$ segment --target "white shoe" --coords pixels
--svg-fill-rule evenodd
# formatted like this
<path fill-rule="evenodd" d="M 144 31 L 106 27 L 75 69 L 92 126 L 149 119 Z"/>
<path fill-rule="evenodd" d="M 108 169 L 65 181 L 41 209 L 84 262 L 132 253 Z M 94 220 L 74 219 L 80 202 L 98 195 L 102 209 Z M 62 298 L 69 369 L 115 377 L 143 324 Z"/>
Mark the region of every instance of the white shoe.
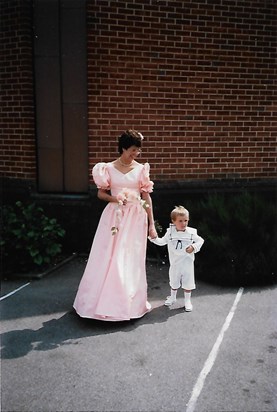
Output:
<path fill-rule="evenodd" d="M 173 296 L 168 296 L 165 301 L 164 304 L 165 306 L 169 306 L 173 305 L 176 301 L 176 298 L 171 297 Z"/>
<path fill-rule="evenodd" d="M 193 309 L 193 307 L 190 301 L 186 301 L 188 302 L 185 302 L 185 311 L 187 312 L 191 312 Z"/>

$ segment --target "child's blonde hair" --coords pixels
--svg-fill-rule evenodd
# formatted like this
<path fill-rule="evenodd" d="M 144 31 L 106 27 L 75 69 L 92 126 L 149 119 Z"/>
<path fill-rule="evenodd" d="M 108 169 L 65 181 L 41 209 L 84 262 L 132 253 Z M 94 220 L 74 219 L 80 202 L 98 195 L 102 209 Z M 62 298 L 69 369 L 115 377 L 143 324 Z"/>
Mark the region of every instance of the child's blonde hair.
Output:
<path fill-rule="evenodd" d="M 171 220 L 174 222 L 178 216 L 187 216 L 189 219 L 189 211 L 182 206 L 175 206 L 175 207 L 172 211 L 170 217 L 171 215 Z"/>

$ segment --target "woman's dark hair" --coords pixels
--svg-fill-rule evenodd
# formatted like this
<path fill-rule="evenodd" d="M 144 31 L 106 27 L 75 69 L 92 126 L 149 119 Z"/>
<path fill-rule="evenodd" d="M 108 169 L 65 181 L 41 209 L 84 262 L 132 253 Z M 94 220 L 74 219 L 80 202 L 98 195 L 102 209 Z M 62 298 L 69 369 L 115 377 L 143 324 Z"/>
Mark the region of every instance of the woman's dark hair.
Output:
<path fill-rule="evenodd" d="M 141 147 L 141 143 L 143 139 L 143 138 L 142 134 L 133 129 L 128 129 L 119 137 L 118 142 L 118 150 L 121 155 L 123 153 L 123 149 L 127 149 L 134 145 L 135 146 L 139 148 Z"/>

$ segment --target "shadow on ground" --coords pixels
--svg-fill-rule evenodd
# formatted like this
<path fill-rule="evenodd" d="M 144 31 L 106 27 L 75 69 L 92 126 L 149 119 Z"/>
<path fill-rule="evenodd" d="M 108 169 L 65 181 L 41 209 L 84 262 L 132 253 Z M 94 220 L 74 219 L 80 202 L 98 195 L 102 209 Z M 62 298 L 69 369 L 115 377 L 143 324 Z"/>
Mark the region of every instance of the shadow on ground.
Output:
<path fill-rule="evenodd" d="M 115 322 L 106 322 L 80 318 L 73 310 L 65 314 L 58 319 L 52 319 L 43 323 L 43 326 L 37 330 L 28 329 L 9 331 L 1 335 L 2 347 L 1 355 L 3 359 L 11 359 L 26 356 L 29 352 L 34 350 L 41 351 L 46 351 L 54 349 L 63 345 L 72 344 L 78 344 L 78 340 L 87 337 L 92 337 L 98 335 L 105 335 L 120 332 L 129 332 L 142 325 L 166 322 L 171 317 L 181 313 L 185 313 L 182 307 L 171 310 L 164 306 L 160 306 L 155 308 L 149 313 L 142 318 L 129 321 Z"/>

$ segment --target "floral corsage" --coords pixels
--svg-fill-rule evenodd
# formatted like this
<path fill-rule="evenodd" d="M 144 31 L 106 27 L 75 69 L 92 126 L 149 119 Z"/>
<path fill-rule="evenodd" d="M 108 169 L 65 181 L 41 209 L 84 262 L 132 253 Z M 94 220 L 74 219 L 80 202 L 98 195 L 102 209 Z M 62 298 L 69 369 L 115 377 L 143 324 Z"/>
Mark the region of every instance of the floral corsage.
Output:
<path fill-rule="evenodd" d="M 127 188 L 123 188 L 121 192 L 120 191 L 116 197 L 117 197 L 118 205 L 117 203 L 116 218 L 116 225 L 111 228 L 112 234 L 113 235 L 115 235 L 119 230 L 119 225 L 121 220 L 122 214 L 122 206 L 124 206 L 127 202 L 136 203 L 140 205 L 141 207 L 145 209 L 149 207 L 149 206 L 146 201 L 141 198 L 136 192 L 132 190 Z"/>

